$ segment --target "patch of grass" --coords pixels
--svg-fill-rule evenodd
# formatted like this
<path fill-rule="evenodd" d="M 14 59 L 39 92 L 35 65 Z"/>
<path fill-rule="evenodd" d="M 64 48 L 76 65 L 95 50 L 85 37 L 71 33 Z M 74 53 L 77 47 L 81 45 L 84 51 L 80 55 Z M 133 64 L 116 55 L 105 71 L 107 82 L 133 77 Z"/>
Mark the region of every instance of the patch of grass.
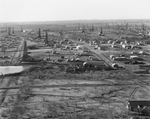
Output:
<path fill-rule="evenodd" d="M 22 119 L 23 116 L 28 110 L 27 106 L 24 104 L 21 103 L 27 100 L 31 97 L 32 92 L 30 87 L 28 86 L 31 85 L 31 80 L 28 81 L 23 81 L 19 90 L 16 96 L 16 101 L 15 99 L 12 105 L 13 107 L 6 112 L 9 114 L 8 119 Z"/>
<path fill-rule="evenodd" d="M 75 80 L 73 79 L 80 80 L 101 80 L 110 79 L 119 80 L 117 81 L 122 80 L 127 80 L 138 79 L 139 77 L 135 74 L 127 70 L 120 70 L 104 71 L 95 71 L 85 72 L 81 74 L 73 74 L 64 72 L 64 71 L 52 68 L 39 68 L 35 69 L 29 72 L 25 72 L 27 73 L 25 75 L 29 76 L 30 79 L 39 79 L 44 81 L 50 79 L 64 79 Z"/>

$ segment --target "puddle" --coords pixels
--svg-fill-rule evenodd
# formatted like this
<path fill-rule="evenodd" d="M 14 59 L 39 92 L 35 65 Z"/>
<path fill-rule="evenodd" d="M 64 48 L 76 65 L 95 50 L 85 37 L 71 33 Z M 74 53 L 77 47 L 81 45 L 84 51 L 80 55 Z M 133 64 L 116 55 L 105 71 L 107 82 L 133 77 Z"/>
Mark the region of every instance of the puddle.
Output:
<path fill-rule="evenodd" d="M 24 70 L 24 67 L 22 66 L 0 66 L 0 76 L 3 75 L 13 74 L 20 73 Z"/>

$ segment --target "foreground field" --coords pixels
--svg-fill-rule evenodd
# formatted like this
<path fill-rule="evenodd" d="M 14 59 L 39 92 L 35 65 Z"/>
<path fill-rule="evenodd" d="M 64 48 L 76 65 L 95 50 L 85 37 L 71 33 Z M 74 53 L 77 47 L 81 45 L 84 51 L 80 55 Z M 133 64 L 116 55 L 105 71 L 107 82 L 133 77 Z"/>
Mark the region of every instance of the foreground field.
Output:
<path fill-rule="evenodd" d="M 149 79 L 146 77 L 141 77 L 137 76 L 126 70 L 118 71 L 106 71 L 88 72 L 81 74 L 69 74 L 62 72 L 59 66 L 52 66 L 48 69 L 45 67 L 40 67 L 33 70 L 22 73 L 20 76 L 13 76 L 9 77 L 1 78 L 2 85 L 1 86 L 1 94 L 3 94 L 3 100 L 1 97 L 1 118 L 8 118 L 8 117 L 12 119 L 21 118 L 25 119 L 30 118 L 38 119 L 47 118 L 60 118 L 77 119 L 84 118 L 82 119 L 92 118 L 96 119 L 103 118 L 101 119 L 115 118 L 119 117 L 120 118 L 129 118 L 127 115 L 126 102 L 130 99 L 145 99 L 149 100 L 150 95 L 149 90 L 150 90 L 149 86 Z M 8 90 L 3 91 L 6 86 Z"/>

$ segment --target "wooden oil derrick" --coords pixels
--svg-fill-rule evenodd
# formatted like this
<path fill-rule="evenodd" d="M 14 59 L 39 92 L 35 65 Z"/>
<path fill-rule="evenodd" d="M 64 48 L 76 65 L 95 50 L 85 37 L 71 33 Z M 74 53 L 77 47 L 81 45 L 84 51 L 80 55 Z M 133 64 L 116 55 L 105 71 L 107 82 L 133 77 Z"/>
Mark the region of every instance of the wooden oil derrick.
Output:
<path fill-rule="evenodd" d="M 23 32 L 23 27 L 21 25 L 21 32 Z"/>
<path fill-rule="evenodd" d="M 13 26 L 12 31 L 13 35 L 15 33 L 14 28 Z"/>
<path fill-rule="evenodd" d="M 49 31 L 45 30 L 45 44 L 48 45 L 48 32 Z"/>
<path fill-rule="evenodd" d="M 128 25 L 129 26 L 127 22 L 126 24 L 126 29 L 128 29 Z"/>
<path fill-rule="evenodd" d="M 63 38 L 63 32 L 61 30 L 59 33 L 59 40 L 62 40 Z M 57 42 L 58 44 L 58 40 L 57 38 Z"/>
<path fill-rule="evenodd" d="M 39 28 L 38 34 L 38 38 L 41 38 L 41 29 Z"/>
<path fill-rule="evenodd" d="M 108 23 L 107 26 L 108 30 L 110 27 L 110 25 Z"/>
<path fill-rule="evenodd" d="M 103 32 L 103 28 L 101 26 L 100 30 L 101 28 L 99 35 L 100 36 L 104 35 Z"/>
<path fill-rule="evenodd" d="M 8 35 L 11 35 L 11 29 L 12 28 L 8 27 Z"/>
<path fill-rule="evenodd" d="M 102 36 L 103 32 L 103 28 L 101 26 L 101 31 L 100 33 Z"/>
<path fill-rule="evenodd" d="M 3 43 L 1 49 L 5 56 L 6 49 L 6 46 L 4 46 Z"/>
<path fill-rule="evenodd" d="M 117 28 L 120 29 L 120 25 L 118 23 Z"/>
<path fill-rule="evenodd" d="M 25 39 L 23 42 L 23 58 L 27 58 L 28 57 L 27 44 Z"/>
<path fill-rule="evenodd" d="M 142 30 L 145 31 L 146 29 L 144 24 L 142 24 Z"/>
<path fill-rule="evenodd" d="M 94 30 L 94 26 L 93 24 L 90 31 L 93 32 Z"/>
<path fill-rule="evenodd" d="M 77 30 L 80 30 L 81 29 L 81 25 L 79 23 Z"/>
<path fill-rule="evenodd" d="M 85 33 L 85 26 L 83 25 L 82 29 L 82 33 Z"/>

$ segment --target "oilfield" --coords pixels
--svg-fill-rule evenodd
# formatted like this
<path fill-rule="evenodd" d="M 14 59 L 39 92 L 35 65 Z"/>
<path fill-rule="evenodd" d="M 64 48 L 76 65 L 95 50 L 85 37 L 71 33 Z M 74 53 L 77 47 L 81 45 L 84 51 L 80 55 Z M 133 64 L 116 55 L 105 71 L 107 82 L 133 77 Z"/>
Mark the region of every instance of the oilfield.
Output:
<path fill-rule="evenodd" d="M 118 20 L 114 21 L 108 20 L 101 20 L 97 21 L 74 21 L 27 23 L 16 23 L 0 24 L 0 119 L 132 119 L 149 119 L 150 113 L 150 33 L 150 20 Z"/>

